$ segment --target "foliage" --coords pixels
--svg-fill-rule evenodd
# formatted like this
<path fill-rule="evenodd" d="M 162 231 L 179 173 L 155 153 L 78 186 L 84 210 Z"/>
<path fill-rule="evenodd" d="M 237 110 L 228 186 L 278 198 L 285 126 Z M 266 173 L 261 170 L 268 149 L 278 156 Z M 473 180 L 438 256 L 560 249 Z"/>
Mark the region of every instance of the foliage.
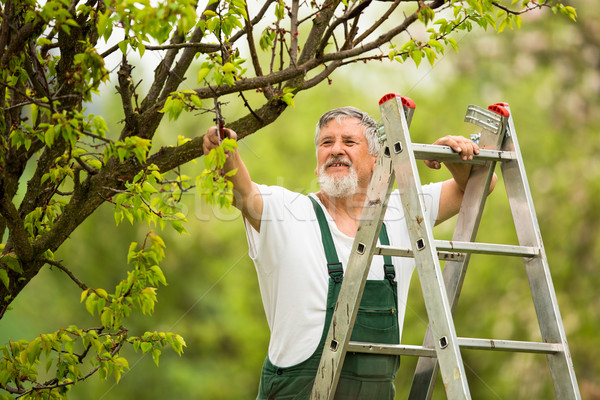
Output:
<path fill-rule="evenodd" d="M 99 318 L 100 328 L 81 329 L 74 325 L 48 334 L 43 334 L 31 341 L 21 340 L 0 347 L 3 357 L 0 361 L 0 385 L 9 392 L 26 399 L 58 399 L 67 394 L 74 383 L 85 380 L 98 371 L 102 380 L 112 375 L 118 382 L 125 371 L 129 369 L 129 364 L 126 358 L 118 355 L 124 344 L 131 344 L 136 352 L 140 350 L 143 354 L 150 353 L 157 366 L 163 348 L 169 344 L 180 356 L 186 343 L 181 336 L 168 332 L 146 332 L 140 337 L 128 337 L 128 331 L 122 324 L 135 309 L 143 314 L 152 314 L 156 300 L 156 291 L 159 284 L 166 285 L 166 279 L 159 265 L 164 256 L 164 241 L 152 232 L 146 238 L 150 243 L 144 243 L 140 250 L 135 242 L 131 244 L 128 256 L 128 263 L 131 267 L 126 279 L 120 282 L 111 294 L 102 288 L 86 289 L 82 292 L 81 299 L 89 313 Z M 44 358 L 46 374 L 53 366 L 56 370 L 55 377 L 45 381 L 40 381 L 42 375 L 37 368 Z"/>
<path fill-rule="evenodd" d="M 206 158 L 206 172 L 196 181 L 180 173 L 180 166 L 202 155 L 201 138 L 178 138 L 175 145 L 155 148 L 156 134 L 165 114 L 174 122 L 185 112 L 214 112 L 203 106 L 203 100 L 237 94 L 249 113 L 227 125 L 242 138 L 271 123 L 294 101 L 294 96 L 326 80 L 338 68 L 353 63 L 387 59 L 418 64 L 425 58 L 433 64 L 447 46 L 457 48 L 454 32 L 489 27 L 499 30 L 520 25 L 520 14 L 545 7 L 575 19 L 575 10 L 555 0 L 519 1 L 505 5 L 487 0 L 376 3 L 371 1 L 286 2 L 265 0 L 256 11 L 242 0 L 209 1 L 201 11 L 192 1 L 81 1 L 51 0 L 43 2 L 6 0 L 1 2 L 0 59 L 0 90 L 4 101 L 0 121 L 0 234 L 3 244 L 0 271 L 0 316 L 4 316 L 11 304 L 46 264 L 63 270 L 83 291 L 82 299 L 89 312 L 100 318 L 101 327 L 84 329 L 73 326 L 40 336 L 30 342 L 16 341 L 3 348 L 1 388 L 17 396 L 45 398 L 63 396 L 70 386 L 96 372 L 119 379 L 129 364 L 119 351 L 126 342 L 158 359 L 161 347 L 169 344 L 180 354 L 184 341 L 172 333 L 154 333 L 131 339 L 122 324 L 134 308 L 147 315 L 153 310 L 158 284 L 167 282 L 158 264 L 163 256 L 162 241 L 154 234 L 149 234 L 150 247 L 130 247 L 128 277 L 110 294 L 102 288 L 89 289 L 69 268 L 53 257 L 68 237 L 104 203 L 113 203 L 116 224 L 126 220 L 184 232 L 185 215 L 181 211 L 182 195 L 195 187 L 201 195 L 225 207 L 233 201 L 232 185 L 218 171 L 226 153 L 234 148 L 227 140 L 221 149 Z M 121 107 L 120 132 L 102 116 L 92 114 L 95 99 L 115 82 Z M 149 52 L 160 57 L 152 83 L 145 89 L 133 68 L 137 60 L 147 61 Z M 48 369 L 54 370 L 54 378 L 38 383 L 37 363 L 46 356 Z M 187 89 L 182 86 L 188 75 L 196 76 L 197 88 Z M 411 34 L 408 28 L 427 27 L 424 37 Z M 82 371 L 89 361 L 90 370 Z"/>

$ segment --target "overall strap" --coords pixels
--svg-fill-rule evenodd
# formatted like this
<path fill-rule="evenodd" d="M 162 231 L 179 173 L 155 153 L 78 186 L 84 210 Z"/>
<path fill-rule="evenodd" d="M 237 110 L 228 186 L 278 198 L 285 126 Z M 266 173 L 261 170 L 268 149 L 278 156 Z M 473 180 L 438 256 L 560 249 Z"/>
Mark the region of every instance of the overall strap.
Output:
<path fill-rule="evenodd" d="M 384 255 L 384 273 L 387 280 L 391 283 L 393 283 L 395 276 L 395 271 L 394 266 L 392 263 L 391 256 L 387 255 Z M 389 245 L 389 239 L 385 223 L 382 223 L 379 236 L 379 240 L 381 245 Z"/>
<path fill-rule="evenodd" d="M 324 213 L 321 207 L 315 199 L 309 196 L 316 214 L 318 223 L 320 228 L 322 241 L 326 256 L 329 275 L 336 282 L 340 282 L 343 275 L 343 270 L 341 262 L 339 260 L 327 221 Z M 392 283 L 395 278 L 395 271 L 390 255 L 384 255 L 384 274 L 386 279 Z M 382 223 L 379 236 L 379 240 L 382 245 L 389 245 L 389 239 L 385 223 Z"/>
<path fill-rule="evenodd" d="M 327 221 L 323 211 L 321 207 L 315 199 L 310 196 L 309 197 L 312 202 L 320 229 L 322 241 L 326 257 L 329 276 L 337 283 L 341 282 L 343 275 L 343 270 L 341 262 L 339 260 Z"/>

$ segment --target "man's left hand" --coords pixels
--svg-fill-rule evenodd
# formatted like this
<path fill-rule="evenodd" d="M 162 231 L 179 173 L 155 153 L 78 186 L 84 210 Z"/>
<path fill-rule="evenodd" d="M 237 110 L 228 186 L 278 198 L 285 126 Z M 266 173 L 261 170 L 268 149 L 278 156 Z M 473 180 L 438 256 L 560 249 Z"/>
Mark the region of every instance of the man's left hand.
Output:
<path fill-rule="evenodd" d="M 479 154 L 479 149 L 478 145 L 469 139 L 462 136 L 453 136 L 449 135 L 441 138 L 437 140 L 432 144 L 437 145 L 443 145 L 451 147 L 454 151 L 460 155 L 461 159 L 465 161 L 473 159 L 473 155 Z M 424 160 L 425 164 L 430 168 L 435 169 L 441 169 L 441 162 L 434 160 Z"/>

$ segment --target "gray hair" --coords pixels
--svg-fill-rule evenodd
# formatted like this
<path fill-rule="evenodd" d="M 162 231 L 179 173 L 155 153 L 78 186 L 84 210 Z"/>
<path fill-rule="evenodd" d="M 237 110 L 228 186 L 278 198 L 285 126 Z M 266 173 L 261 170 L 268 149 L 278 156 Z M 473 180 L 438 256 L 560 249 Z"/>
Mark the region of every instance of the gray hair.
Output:
<path fill-rule="evenodd" d="M 325 113 L 321 116 L 316 126 L 315 139 L 315 146 L 318 146 L 318 141 L 321 129 L 325 127 L 330 121 L 334 120 L 339 121 L 346 118 L 356 118 L 364 129 L 363 131 L 368 144 L 369 154 L 376 156 L 379 154 L 380 144 L 378 139 L 377 124 L 368 114 L 354 107 L 348 106 L 346 107 L 336 108 Z"/>

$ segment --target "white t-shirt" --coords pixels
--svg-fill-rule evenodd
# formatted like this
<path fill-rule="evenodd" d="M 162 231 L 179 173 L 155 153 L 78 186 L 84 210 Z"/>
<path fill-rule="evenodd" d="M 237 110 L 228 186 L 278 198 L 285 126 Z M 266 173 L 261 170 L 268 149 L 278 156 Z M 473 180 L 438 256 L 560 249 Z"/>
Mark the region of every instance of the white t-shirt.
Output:
<path fill-rule="evenodd" d="M 329 275 L 319 227 L 312 203 L 308 196 L 290 191 L 281 187 L 258 185 L 263 198 L 263 211 L 259 233 L 244 219 L 250 256 L 254 261 L 267 320 L 271 333 L 268 355 L 272 363 L 280 367 L 288 367 L 304 361 L 314 353 L 322 334 L 325 318 Z M 390 195 L 386 214 L 384 218 L 391 246 L 403 248 L 411 248 L 398 190 Z M 415 266 L 413 258 L 392 257 L 398 284 L 398 317 L 401 337 L 410 280 Z M 346 267 L 354 239 L 346 235 L 339 230 L 326 209 L 322 207 L 326 216 L 340 262 Z M 442 183 L 424 185 L 422 191 L 425 201 L 427 215 L 432 227 L 437 217 Z M 374 256 L 367 279 L 384 280 L 383 256 Z M 309 195 L 318 200 L 317 196 Z"/>

